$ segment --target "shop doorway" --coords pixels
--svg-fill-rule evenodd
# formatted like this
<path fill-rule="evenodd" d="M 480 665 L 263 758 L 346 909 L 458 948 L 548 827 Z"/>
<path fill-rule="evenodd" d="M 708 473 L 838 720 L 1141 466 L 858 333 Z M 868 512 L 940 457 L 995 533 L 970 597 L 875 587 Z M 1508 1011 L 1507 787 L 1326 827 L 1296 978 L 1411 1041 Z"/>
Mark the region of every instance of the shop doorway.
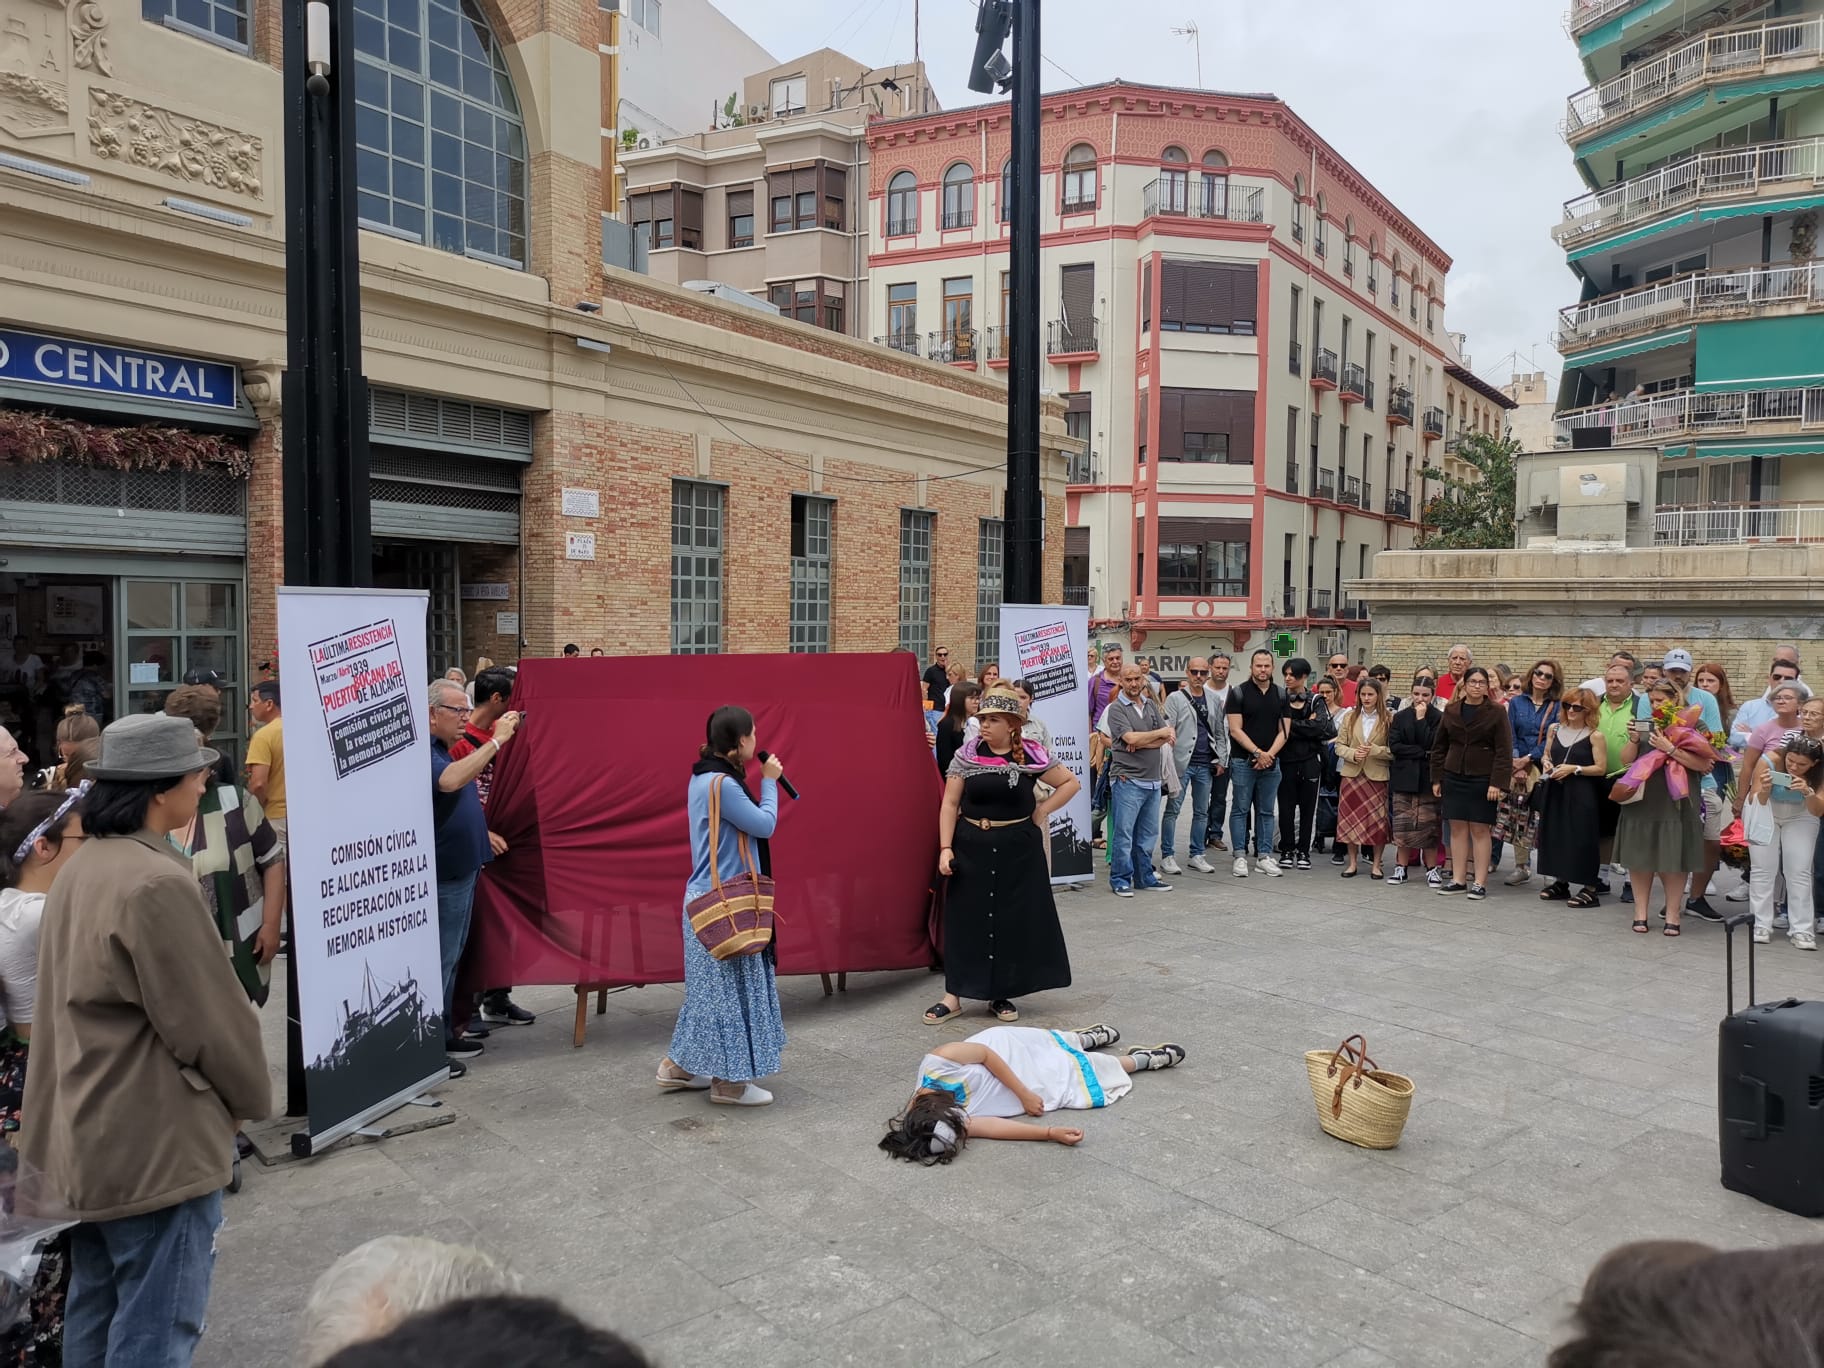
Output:
<path fill-rule="evenodd" d="M 427 662 L 433 679 L 462 662 L 462 655 L 457 548 L 449 543 L 375 540 L 373 553 L 374 585 L 379 588 L 424 591 L 428 596 L 426 627 Z"/>
<path fill-rule="evenodd" d="M 0 721 L 32 758 L 34 768 L 55 763 L 55 728 L 66 707 L 78 702 L 103 725 L 129 713 L 158 711 L 188 670 L 206 668 L 222 674 L 222 720 L 212 742 L 238 766 L 245 732 L 244 572 L 240 564 L 175 566 L 171 561 L 10 555 L 0 573 Z"/>

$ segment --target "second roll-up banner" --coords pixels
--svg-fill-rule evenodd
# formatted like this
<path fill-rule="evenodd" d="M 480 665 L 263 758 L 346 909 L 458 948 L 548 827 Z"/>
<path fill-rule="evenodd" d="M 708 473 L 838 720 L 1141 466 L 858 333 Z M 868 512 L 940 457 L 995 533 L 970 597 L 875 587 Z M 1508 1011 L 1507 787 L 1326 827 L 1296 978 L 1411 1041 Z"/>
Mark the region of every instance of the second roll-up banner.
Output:
<path fill-rule="evenodd" d="M 1091 843 L 1087 653 L 1088 649 L 1088 607 L 1003 604 L 1001 610 L 999 659 L 1004 677 L 1025 679 L 1033 691 L 1032 715 L 1046 724 L 1052 738 L 1052 758 L 1076 775 L 1081 786 L 1078 795 L 1051 816 L 1052 884 L 1073 884 L 1094 879 Z"/>

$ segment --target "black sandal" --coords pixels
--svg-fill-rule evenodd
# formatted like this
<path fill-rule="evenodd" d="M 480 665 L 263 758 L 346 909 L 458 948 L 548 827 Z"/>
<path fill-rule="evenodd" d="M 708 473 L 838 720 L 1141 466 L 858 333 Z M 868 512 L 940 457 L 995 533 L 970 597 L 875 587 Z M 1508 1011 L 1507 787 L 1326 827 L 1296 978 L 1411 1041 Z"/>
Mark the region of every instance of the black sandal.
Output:
<path fill-rule="evenodd" d="M 1011 1023 L 1019 1020 L 1019 1013 L 1017 1007 L 1011 1000 L 1002 999 L 991 1002 L 988 1011 L 999 1020 L 1005 1023 Z"/>
<path fill-rule="evenodd" d="M 1600 897 L 1593 889 L 1586 887 L 1567 900 L 1567 905 L 1574 908 L 1592 908 L 1600 906 Z"/>
<path fill-rule="evenodd" d="M 1650 926 L 1645 918 L 1638 918 L 1633 921 L 1630 928 L 1636 933 L 1643 934 L 1647 934 Z"/>
<path fill-rule="evenodd" d="M 1667 922 L 1662 929 L 1662 935 L 1669 937 L 1677 937 L 1682 935 L 1682 929 L 1680 925 Z"/>
<path fill-rule="evenodd" d="M 1570 888 L 1567 882 L 1560 880 L 1552 883 L 1538 895 L 1541 901 L 1566 901 L 1570 899 Z"/>
<path fill-rule="evenodd" d="M 926 1024 L 937 1025 L 961 1013 L 961 1008 L 952 1008 L 941 1001 L 925 1012 L 923 1019 Z"/>

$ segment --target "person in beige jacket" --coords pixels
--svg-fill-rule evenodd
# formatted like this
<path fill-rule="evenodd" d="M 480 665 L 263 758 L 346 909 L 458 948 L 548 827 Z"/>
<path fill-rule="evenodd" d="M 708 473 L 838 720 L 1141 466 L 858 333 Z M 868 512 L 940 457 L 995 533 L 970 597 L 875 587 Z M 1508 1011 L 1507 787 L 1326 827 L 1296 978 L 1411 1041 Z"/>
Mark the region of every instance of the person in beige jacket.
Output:
<path fill-rule="evenodd" d="M 1336 839 L 1339 846 L 1348 850 L 1348 864 L 1341 877 L 1349 878 L 1358 875 L 1360 852 L 1369 853 L 1371 879 L 1382 879 L 1382 849 L 1391 839 L 1391 814 L 1389 794 L 1391 713 L 1387 707 L 1385 687 L 1380 681 L 1366 675 L 1357 681 L 1357 703 L 1339 717 L 1332 746 L 1339 762 L 1340 782 Z"/>
<path fill-rule="evenodd" d="M 216 751 L 199 747 L 190 722 L 158 713 L 125 717 L 105 729 L 93 787 L 83 801 L 84 842 L 53 887 L 44 909 L 39 947 L 38 1004 L 20 1130 L 21 1165 L 41 1174 L 42 1189 L 31 1202 L 37 1214 L 78 1221 L 71 1234 L 71 1281 L 65 1315 L 64 1362 L 102 1368 L 182 1368 L 190 1363 L 203 1329 L 224 1187 L 229 1183 L 237 1124 L 270 1112 L 271 1085 L 256 1016 L 233 972 L 184 852 Z"/>

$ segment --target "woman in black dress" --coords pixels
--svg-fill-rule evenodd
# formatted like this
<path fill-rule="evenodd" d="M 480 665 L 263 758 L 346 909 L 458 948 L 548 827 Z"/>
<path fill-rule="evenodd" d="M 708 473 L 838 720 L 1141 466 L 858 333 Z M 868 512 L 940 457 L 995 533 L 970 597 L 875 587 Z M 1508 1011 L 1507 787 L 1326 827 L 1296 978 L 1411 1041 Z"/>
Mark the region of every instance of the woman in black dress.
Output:
<path fill-rule="evenodd" d="M 948 774 L 950 761 L 967 739 L 969 719 L 975 717 L 981 689 L 975 683 L 965 680 L 953 685 L 949 692 L 949 700 L 935 730 L 934 751 L 940 773 Z"/>
<path fill-rule="evenodd" d="M 1431 769 L 1434 795 L 1441 799 L 1441 817 L 1448 827 L 1451 870 L 1447 881 L 1436 889 L 1440 895 L 1466 894 L 1471 901 L 1486 898 L 1497 802 L 1510 785 L 1513 763 L 1511 730 L 1504 706 L 1490 694 L 1488 671 L 1473 664 L 1466 670 L 1443 714 L 1432 746 Z"/>
<path fill-rule="evenodd" d="M 983 696 L 978 713 L 980 735 L 963 743 L 949 763 L 941 818 L 939 872 L 948 877 L 942 944 L 947 993 L 923 1015 L 926 1024 L 938 1024 L 959 1014 L 964 997 L 990 1002 L 990 1012 L 1005 1023 L 1019 1020 L 1014 998 L 1071 984 L 1068 956 L 1051 889 L 1046 853 L 1050 814 L 1070 801 L 1080 786 L 1074 774 L 1021 734 L 1026 712 L 1017 693 L 1001 684 Z M 1035 800 L 1034 786 L 1041 781 L 1053 790 L 1042 802 Z"/>
<path fill-rule="evenodd" d="M 1600 905 L 1595 886 L 1600 872 L 1601 800 L 1608 763 L 1606 740 L 1597 724 L 1596 697 L 1588 690 L 1575 688 L 1566 692 L 1560 704 L 1561 720 L 1549 727 L 1543 751 L 1544 764 L 1538 783 L 1545 785 L 1537 851 L 1539 872 L 1550 881 L 1540 898 L 1549 901 L 1567 900 L 1572 907 L 1588 908 Z M 1574 897 L 1569 890 L 1571 882 L 1582 886 Z"/>

